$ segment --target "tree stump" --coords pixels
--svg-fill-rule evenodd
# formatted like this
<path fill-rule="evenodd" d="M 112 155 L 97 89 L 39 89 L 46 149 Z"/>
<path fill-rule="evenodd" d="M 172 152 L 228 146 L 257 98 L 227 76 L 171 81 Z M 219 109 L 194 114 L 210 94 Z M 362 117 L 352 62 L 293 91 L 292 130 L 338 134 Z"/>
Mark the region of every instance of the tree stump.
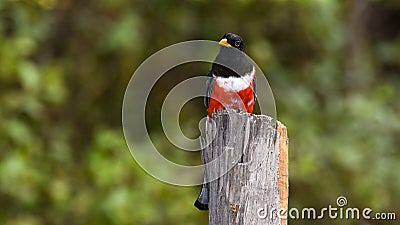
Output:
<path fill-rule="evenodd" d="M 286 213 L 280 209 L 287 210 L 288 200 L 288 143 L 286 127 L 280 123 L 265 115 L 254 115 L 246 113 L 239 113 L 232 111 L 224 111 L 216 114 L 206 122 L 206 133 L 201 142 L 203 162 L 205 162 L 205 175 L 208 182 L 209 196 L 209 225 L 270 225 L 287 224 L 286 219 L 279 216 Z"/>

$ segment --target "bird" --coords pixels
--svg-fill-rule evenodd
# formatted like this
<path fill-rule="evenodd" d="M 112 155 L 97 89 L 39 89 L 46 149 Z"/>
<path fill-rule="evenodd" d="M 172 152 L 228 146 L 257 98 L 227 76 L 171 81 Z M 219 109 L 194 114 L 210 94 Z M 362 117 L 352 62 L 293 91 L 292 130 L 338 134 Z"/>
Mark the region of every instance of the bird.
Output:
<path fill-rule="evenodd" d="M 232 33 L 228 33 L 223 36 L 219 42 L 220 50 L 213 63 L 208 75 L 208 79 L 206 83 L 206 95 L 204 101 L 209 117 L 211 117 L 213 113 L 226 109 L 230 109 L 252 113 L 255 100 L 255 88 L 256 84 L 255 79 L 255 68 L 248 56 L 244 52 L 244 43 L 242 38 L 238 35 Z"/>
<path fill-rule="evenodd" d="M 255 101 L 256 101 L 256 71 L 251 59 L 244 53 L 244 41 L 239 35 L 231 33 L 227 33 L 219 40 L 219 51 L 208 73 L 208 77 L 206 83 L 206 94 L 204 99 L 204 103 L 207 110 L 207 114 L 208 118 L 211 118 L 213 114 L 221 111 L 225 109 L 243 112 L 252 113 Z M 208 210 L 209 197 L 208 192 L 208 184 L 204 178 L 200 194 L 193 205 L 200 210 Z"/>

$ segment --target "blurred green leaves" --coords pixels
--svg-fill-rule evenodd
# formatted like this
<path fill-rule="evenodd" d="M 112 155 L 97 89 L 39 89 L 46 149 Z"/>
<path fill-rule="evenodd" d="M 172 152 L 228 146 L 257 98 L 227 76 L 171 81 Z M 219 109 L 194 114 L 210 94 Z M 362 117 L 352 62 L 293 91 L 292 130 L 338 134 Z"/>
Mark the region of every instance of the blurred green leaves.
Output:
<path fill-rule="evenodd" d="M 124 49 L 125 51 L 130 50 L 128 51 L 133 51 L 138 50 L 141 46 L 141 41 L 142 43 L 141 37 L 139 34 L 141 30 L 139 26 L 140 24 L 140 18 L 136 17 L 138 16 L 130 12 L 126 12 L 128 13 L 123 13 L 121 17 L 118 21 L 114 23 L 107 35 L 102 45 L 106 50 L 111 51 L 116 51 Z"/>

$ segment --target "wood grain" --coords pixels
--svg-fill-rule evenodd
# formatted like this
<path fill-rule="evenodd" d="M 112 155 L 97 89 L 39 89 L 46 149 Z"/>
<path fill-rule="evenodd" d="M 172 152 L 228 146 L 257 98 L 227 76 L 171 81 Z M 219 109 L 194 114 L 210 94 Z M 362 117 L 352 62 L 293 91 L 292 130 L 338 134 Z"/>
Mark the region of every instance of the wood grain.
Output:
<path fill-rule="evenodd" d="M 208 119 L 206 127 L 206 135 L 202 141 L 203 150 L 202 155 L 205 166 L 207 179 L 209 180 L 209 225 L 226 225 L 230 224 L 245 225 L 273 225 L 286 224 L 286 220 L 281 220 L 278 216 L 280 208 L 287 208 L 288 194 L 287 138 L 286 129 L 281 123 L 277 123 L 270 117 L 263 115 L 254 115 L 246 113 L 239 113 L 232 111 L 223 111 Z"/>

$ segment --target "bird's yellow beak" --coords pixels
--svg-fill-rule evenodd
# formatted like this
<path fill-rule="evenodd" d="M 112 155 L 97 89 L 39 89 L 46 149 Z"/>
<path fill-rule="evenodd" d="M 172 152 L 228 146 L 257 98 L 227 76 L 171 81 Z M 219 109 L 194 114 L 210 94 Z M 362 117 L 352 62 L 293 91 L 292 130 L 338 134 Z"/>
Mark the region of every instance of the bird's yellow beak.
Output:
<path fill-rule="evenodd" d="M 228 43 L 226 38 L 222 38 L 224 39 L 220 40 L 219 44 L 223 46 L 230 47 L 232 46 Z"/>

